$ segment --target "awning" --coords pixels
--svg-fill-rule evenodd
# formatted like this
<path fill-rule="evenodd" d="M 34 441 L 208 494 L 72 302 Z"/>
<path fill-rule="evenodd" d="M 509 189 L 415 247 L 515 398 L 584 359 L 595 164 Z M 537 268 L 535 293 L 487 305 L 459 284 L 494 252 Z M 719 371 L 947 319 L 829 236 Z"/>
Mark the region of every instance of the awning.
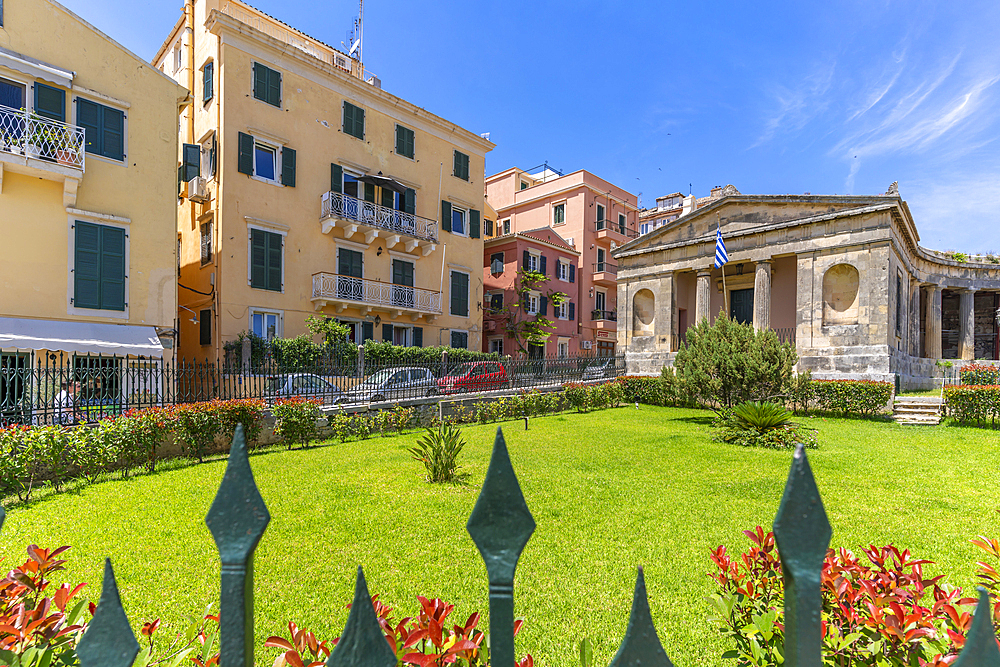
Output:
<path fill-rule="evenodd" d="M 377 175 L 368 174 L 363 176 L 357 177 L 359 181 L 371 184 L 403 194 L 408 189 L 407 186 L 389 177 L 383 176 L 380 171 Z"/>
<path fill-rule="evenodd" d="M 0 348 L 11 348 L 116 355 L 129 355 L 162 357 L 163 348 L 153 327 L 82 322 L 74 322 L 0 317 Z"/>
<path fill-rule="evenodd" d="M 13 70 L 70 89 L 75 73 L 73 72 L 0 47 L 0 65 Z"/>

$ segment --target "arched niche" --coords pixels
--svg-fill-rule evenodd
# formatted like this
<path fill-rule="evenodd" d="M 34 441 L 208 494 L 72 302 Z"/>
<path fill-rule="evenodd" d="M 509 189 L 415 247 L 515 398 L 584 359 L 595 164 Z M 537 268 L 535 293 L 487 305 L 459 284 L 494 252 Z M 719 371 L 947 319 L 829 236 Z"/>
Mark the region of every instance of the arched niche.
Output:
<path fill-rule="evenodd" d="M 633 297 L 633 306 L 632 310 L 633 314 L 633 336 L 637 337 L 654 335 L 655 307 L 655 297 L 652 291 L 648 289 L 640 289 Z"/>
<path fill-rule="evenodd" d="M 826 271 L 823 280 L 823 325 L 852 325 L 858 323 L 859 315 L 859 291 L 860 279 L 858 270 L 850 264 L 842 263 L 833 266 Z"/>

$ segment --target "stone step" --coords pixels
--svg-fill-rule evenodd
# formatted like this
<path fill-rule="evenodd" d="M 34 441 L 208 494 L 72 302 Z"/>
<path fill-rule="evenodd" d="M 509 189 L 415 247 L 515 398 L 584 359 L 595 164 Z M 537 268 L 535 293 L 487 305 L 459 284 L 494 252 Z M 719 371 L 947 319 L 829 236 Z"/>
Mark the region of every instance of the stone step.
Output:
<path fill-rule="evenodd" d="M 894 411 L 895 414 L 904 413 L 920 413 L 939 414 L 939 410 L 935 408 L 922 407 L 918 406 L 895 406 Z"/>

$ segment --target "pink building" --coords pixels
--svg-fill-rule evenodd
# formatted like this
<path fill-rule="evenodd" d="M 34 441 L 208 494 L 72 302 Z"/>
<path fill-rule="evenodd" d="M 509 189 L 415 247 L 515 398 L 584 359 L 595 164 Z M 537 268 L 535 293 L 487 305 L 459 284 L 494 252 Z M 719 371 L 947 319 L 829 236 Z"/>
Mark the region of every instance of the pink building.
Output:
<path fill-rule="evenodd" d="M 566 356 L 577 354 L 579 350 L 577 277 L 580 254 L 549 226 L 523 232 L 499 233 L 492 221 L 486 220 L 484 249 L 484 321 L 483 350 L 516 356 L 521 352 L 516 342 L 504 334 L 505 319 L 500 315 L 503 308 L 522 298 L 518 293 L 518 270 L 524 267 L 545 274 L 549 278 L 537 291 L 529 292 L 524 299 L 525 310 L 517 311 L 518 319 L 539 314 L 555 324 L 545 345 L 533 346 L 528 351 L 531 356 Z M 569 300 L 558 306 L 551 305 L 546 295 L 552 291 L 568 294 Z"/>
<path fill-rule="evenodd" d="M 571 345 L 570 354 L 590 352 L 605 355 L 614 354 L 617 337 L 617 266 L 611 259 L 611 251 L 637 236 L 637 197 L 630 193 L 584 170 L 562 175 L 547 169 L 532 175 L 516 167 L 486 178 L 486 200 L 496 213 L 496 232 L 499 236 L 548 227 L 578 251 L 575 281 L 570 287 L 577 291 L 572 300 L 576 303 L 578 336 Z"/>

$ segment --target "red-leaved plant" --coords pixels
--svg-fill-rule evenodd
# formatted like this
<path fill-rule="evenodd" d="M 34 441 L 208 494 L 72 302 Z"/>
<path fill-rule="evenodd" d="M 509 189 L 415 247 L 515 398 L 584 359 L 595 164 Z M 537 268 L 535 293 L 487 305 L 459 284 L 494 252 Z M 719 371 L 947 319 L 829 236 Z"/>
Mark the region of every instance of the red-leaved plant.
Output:
<path fill-rule="evenodd" d="M 824 664 L 840 666 L 942 667 L 954 663 L 971 625 L 975 599 L 963 596 L 962 588 L 942 584 L 942 576 L 927 578 L 922 568 L 932 561 L 912 558 L 911 551 L 890 545 L 879 547 L 872 545 L 861 549 L 864 559 L 845 548 L 828 550 L 822 567 L 821 582 L 823 605 L 822 635 Z M 781 563 L 773 535 L 759 527 L 743 533 L 751 540 L 751 548 L 733 560 L 722 545 L 710 553 L 716 568 L 710 575 L 722 589 L 708 599 L 716 614 L 712 619 L 721 633 L 735 640 L 736 649 L 725 653 L 723 657 L 736 659 L 739 667 L 783 664 L 784 594 Z M 988 564 L 980 563 L 980 578 L 1000 586 L 1000 578 Z M 972 542 L 1000 558 L 1000 544 L 980 537 Z"/>

